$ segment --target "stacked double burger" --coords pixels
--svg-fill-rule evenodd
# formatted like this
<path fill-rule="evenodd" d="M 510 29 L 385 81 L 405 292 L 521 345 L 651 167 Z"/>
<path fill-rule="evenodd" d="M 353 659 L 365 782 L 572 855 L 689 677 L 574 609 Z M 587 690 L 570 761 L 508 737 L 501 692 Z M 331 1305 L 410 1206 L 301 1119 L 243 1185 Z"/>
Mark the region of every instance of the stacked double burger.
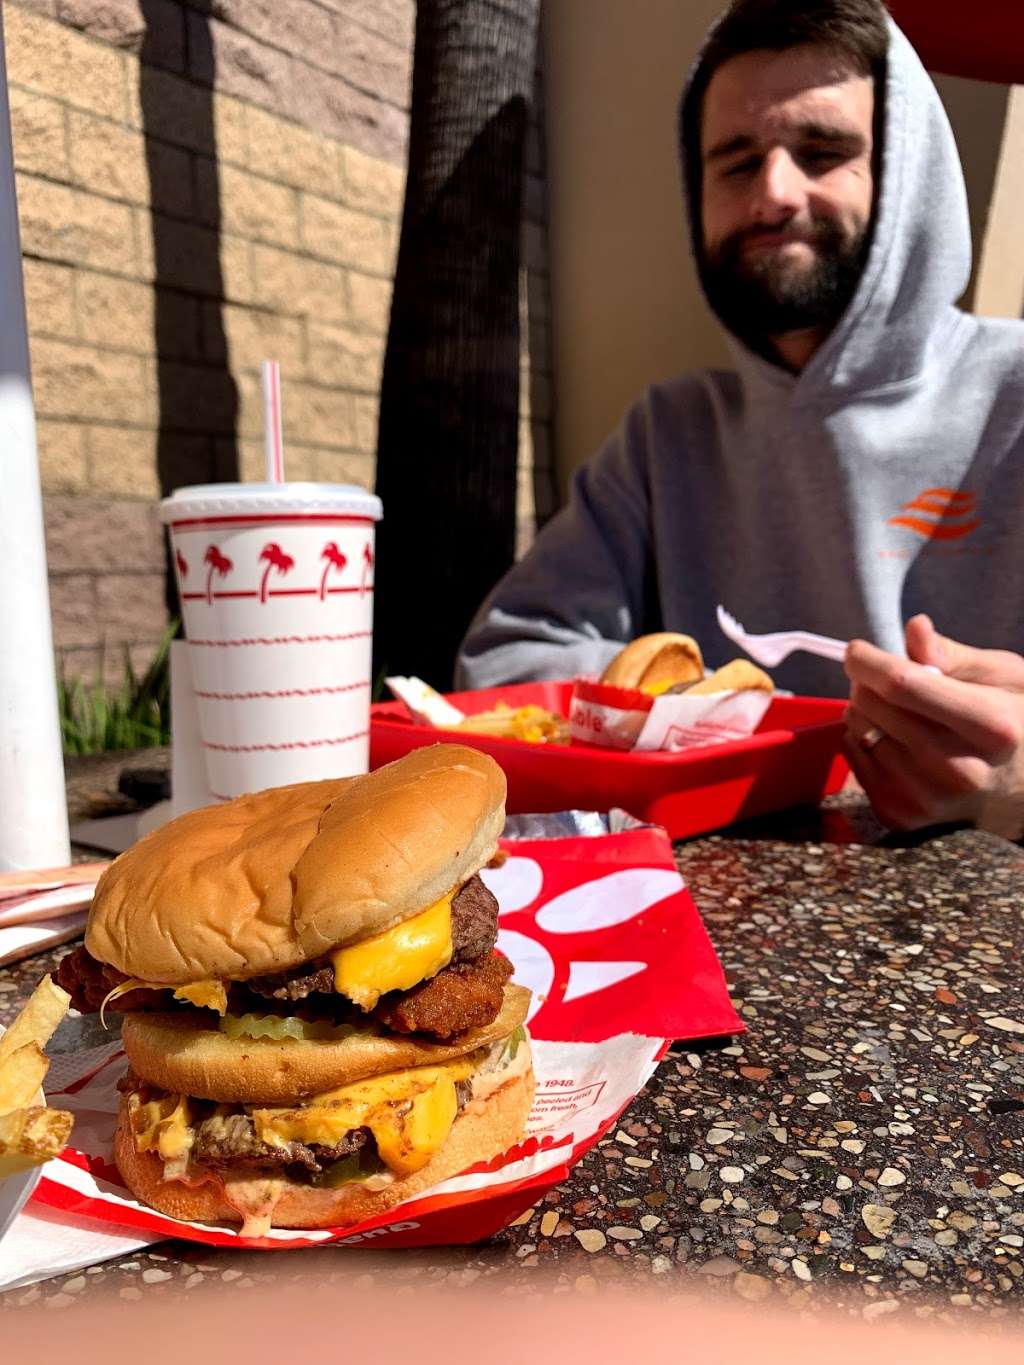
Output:
<path fill-rule="evenodd" d="M 262 1235 L 269 1227 L 322 1228 L 360 1222 L 511 1146 L 523 1133 L 535 1086 L 525 1020 L 530 992 L 510 983 L 511 965 L 495 951 L 498 905 L 478 874 L 495 855 L 504 819 L 505 777 L 490 757 L 462 746 L 442 745 L 420 750 L 367 776 L 274 789 L 185 815 L 150 835 L 110 865 L 97 887 L 84 943 L 61 962 L 57 978 L 79 1010 L 120 1009 L 130 1070 L 124 1079 L 114 1154 L 123 1179 L 140 1201 L 186 1220 L 241 1222 L 246 1235 Z"/>

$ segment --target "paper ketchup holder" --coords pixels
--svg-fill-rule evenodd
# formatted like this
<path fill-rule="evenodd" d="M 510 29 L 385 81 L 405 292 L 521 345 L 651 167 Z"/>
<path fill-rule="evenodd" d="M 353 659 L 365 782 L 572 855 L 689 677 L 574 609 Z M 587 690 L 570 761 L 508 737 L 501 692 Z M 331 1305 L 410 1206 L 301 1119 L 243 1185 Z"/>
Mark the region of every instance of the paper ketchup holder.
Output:
<path fill-rule="evenodd" d="M 142 1241 L 176 1237 L 211 1245 L 270 1250 L 324 1245 L 395 1247 L 472 1243 L 491 1236 L 532 1206 L 608 1131 L 650 1078 L 671 1041 L 738 1033 L 744 1028 L 729 999 L 724 976 L 697 909 L 676 867 L 666 832 L 617 813 L 565 812 L 550 815 L 510 817 L 502 843 L 507 860 L 480 873 L 499 902 L 498 948 L 514 963 L 514 979 L 533 991 L 528 1025 L 533 1046 L 536 1093 L 526 1132 L 512 1149 L 436 1185 L 416 1198 L 359 1225 L 311 1231 L 272 1229 L 262 1238 L 243 1238 L 234 1227 L 176 1221 L 133 1199 L 113 1162 L 112 1142 L 119 1100 L 117 1085 L 128 1065 L 119 1043 L 54 1057 L 48 1088 L 51 1102 L 76 1113 L 73 1145 L 44 1168 L 32 1205 L 79 1239 L 76 1264 L 89 1264 L 89 1236 L 96 1236 L 92 1260 L 104 1259 L 104 1238 L 115 1228 Z"/>
<path fill-rule="evenodd" d="M 654 696 L 637 689 L 617 687 L 588 678 L 576 679 L 568 713 L 572 742 L 625 751 L 650 752 L 674 752 L 747 738 L 755 732 L 773 699 L 772 692 L 757 690 L 727 691 L 692 696 L 687 693 Z"/>

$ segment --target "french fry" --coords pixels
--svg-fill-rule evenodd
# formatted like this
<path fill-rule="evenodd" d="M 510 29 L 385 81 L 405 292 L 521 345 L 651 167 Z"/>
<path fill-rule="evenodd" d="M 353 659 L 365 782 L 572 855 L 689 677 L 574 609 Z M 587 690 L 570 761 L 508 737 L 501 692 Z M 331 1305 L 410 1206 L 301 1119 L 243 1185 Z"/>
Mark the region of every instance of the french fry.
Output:
<path fill-rule="evenodd" d="M 12 1024 L 0 1037 L 0 1180 L 42 1164 L 58 1154 L 67 1143 L 74 1121 L 72 1113 L 47 1109 L 40 1089 L 50 1063 L 43 1050 L 67 1013 L 71 997 L 46 974 Z"/>
<path fill-rule="evenodd" d="M 49 1060 L 36 1043 L 28 1043 L 4 1059 L 0 1067 L 0 1117 L 27 1107 L 36 1099 L 49 1066 Z"/>
<path fill-rule="evenodd" d="M 66 1145 L 73 1126 L 73 1117 L 69 1112 L 34 1106 L 21 1109 L 0 1117 L 0 1180 L 46 1162 L 57 1155 Z"/>
<path fill-rule="evenodd" d="M 71 996 L 52 981 L 48 973 L 38 985 L 20 1013 L 0 1038 L 0 1072 L 7 1058 L 26 1044 L 35 1043 L 40 1049 L 45 1047 L 67 1013 L 70 1003 Z"/>

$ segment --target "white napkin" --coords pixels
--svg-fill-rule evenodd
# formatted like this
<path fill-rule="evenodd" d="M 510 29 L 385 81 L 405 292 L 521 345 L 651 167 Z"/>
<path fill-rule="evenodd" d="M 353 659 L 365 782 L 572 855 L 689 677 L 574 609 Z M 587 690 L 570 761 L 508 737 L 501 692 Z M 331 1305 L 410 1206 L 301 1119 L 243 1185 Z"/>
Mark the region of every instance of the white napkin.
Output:
<path fill-rule="evenodd" d="M 30 1211 L 22 1211 L 0 1243 L 0 1292 L 18 1287 L 23 1287 L 125 1254 L 163 1239 L 131 1229 L 91 1221 L 76 1223 L 68 1216 L 35 1204 Z"/>

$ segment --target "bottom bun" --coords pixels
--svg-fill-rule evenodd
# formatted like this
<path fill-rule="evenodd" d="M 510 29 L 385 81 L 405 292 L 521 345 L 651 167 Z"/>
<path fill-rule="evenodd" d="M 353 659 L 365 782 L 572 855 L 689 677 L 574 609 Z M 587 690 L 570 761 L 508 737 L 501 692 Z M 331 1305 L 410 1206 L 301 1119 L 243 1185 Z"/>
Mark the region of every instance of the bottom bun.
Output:
<path fill-rule="evenodd" d="M 271 1216 L 270 1226 L 297 1229 L 322 1229 L 347 1226 L 375 1217 L 481 1161 L 487 1161 L 503 1153 L 523 1137 L 536 1082 L 532 1070 L 515 1077 L 482 1101 L 472 1101 L 457 1119 L 446 1142 L 426 1167 L 381 1189 L 367 1190 L 364 1184 L 350 1183 L 333 1190 L 284 1181 Z M 140 1202 L 174 1218 L 194 1222 L 242 1224 L 243 1216 L 228 1200 L 222 1180 L 214 1174 L 199 1184 L 162 1179 L 163 1161 L 153 1152 L 137 1152 L 127 1116 L 127 1097 L 122 1101 L 114 1143 L 115 1162 L 128 1188 Z"/>

